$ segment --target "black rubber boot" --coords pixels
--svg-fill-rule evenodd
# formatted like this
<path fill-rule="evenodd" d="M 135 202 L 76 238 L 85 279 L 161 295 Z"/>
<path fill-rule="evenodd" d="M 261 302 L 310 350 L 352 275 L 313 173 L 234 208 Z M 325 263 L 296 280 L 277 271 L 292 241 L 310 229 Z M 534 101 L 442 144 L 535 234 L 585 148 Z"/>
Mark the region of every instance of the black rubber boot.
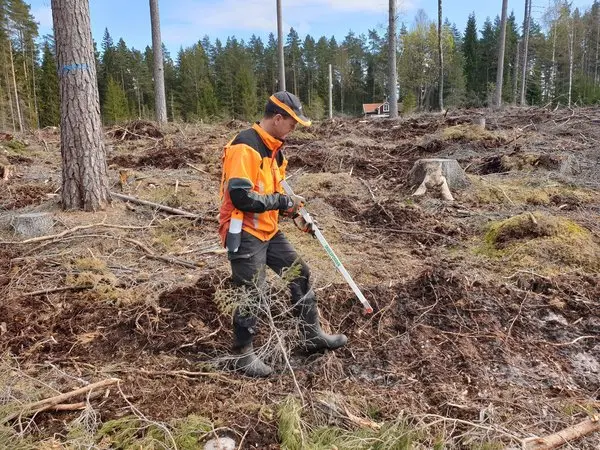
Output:
<path fill-rule="evenodd" d="M 240 315 L 237 309 L 234 314 L 233 324 L 234 334 L 234 341 L 232 349 L 235 356 L 233 362 L 235 370 L 239 371 L 250 377 L 259 378 L 269 376 L 272 372 L 272 368 L 264 363 L 255 353 L 253 347 L 254 328 L 256 325 L 256 317 Z"/>
<path fill-rule="evenodd" d="M 303 340 L 301 344 L 302 348 L 309 352 L 315 352 L 327 349 L 334 350 L 347 344 L 347 337 L 342 334 L 331 335 L 327 334 L 321 329 L 315 295 L 312 289 L 295 305 L 294 309 L 300 320 L 300 331 Z"/>

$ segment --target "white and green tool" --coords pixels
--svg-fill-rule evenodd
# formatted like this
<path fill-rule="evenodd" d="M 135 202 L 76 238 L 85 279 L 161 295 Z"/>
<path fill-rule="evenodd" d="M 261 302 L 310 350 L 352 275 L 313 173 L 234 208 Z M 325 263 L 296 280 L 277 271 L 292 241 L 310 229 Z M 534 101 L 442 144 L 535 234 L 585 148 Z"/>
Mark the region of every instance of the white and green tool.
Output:
<path fill-rule="evenodd" d="M 373 313 L 373 309 L 339 259 L 321 232 L 316 226 L 310 215 L 303 206 L 298 211 L 307 223 L 312 225 L 312 229 L 317 239 L 331 259 L 338 270 L 352 289 L 364 307 L 365 314 L 369 314 Z M 281 185 L 287 195 L 291 196 L 294 195 L 292 188 L 285 180 L 281 180 Z"/>

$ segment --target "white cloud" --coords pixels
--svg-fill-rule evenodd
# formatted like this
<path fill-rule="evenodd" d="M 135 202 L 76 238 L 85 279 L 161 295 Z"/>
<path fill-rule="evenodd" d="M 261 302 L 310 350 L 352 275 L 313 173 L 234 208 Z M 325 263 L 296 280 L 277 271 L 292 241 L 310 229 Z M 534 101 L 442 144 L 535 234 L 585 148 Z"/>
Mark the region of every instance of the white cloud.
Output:
<path fill-rule="evenodd" d="M 164 41 L 170 45 L 187 45 L 200 39 L 206 34 L 213 35 L 218 32 L 226 31 L 234 34 L 238 31 L 255 32 L 259 34 L 267 32 L 276 32 L 276 2 L 272 0 L 181 0 L 171 3 L 169 9 L 162 11 L 162 35 Z M 311 26 L 331 24 L 332 28 L 338 28 L 350 19 L 354 22 L 362 20 L 369 26 L 377 26 L 382 18 L 386 20 L 389 4 L 389 0 L 283 0 L 284 29 L 286 34 L 292 26 L 303 35 L 311 32 Z M 417 0 L 398 0 L 398 11 L 412 9 Z"/>

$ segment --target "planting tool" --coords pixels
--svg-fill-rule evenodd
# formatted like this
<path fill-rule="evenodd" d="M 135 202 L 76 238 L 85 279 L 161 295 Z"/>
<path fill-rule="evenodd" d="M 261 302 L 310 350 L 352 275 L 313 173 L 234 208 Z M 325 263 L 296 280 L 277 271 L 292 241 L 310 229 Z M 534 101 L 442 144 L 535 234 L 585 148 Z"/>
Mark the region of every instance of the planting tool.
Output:
<path fill-rule="evenodd" d="M 311 224 L 314 235 L 325 250 L 328 255 L 333 262 L 335 266 L 342 275 L 362 304 L 363 305 L 365 314 L 369 314 L 373 313 L 373 309 L 339 259 L 321 232 L 316 226 L 310 215 L 304 207 L 300 207 L 299 212 L 305 221 L 309 224 Z M 294 195 L 292 188 L 284 179 L 280 183 L 286 194 L 290 196 Z"/>

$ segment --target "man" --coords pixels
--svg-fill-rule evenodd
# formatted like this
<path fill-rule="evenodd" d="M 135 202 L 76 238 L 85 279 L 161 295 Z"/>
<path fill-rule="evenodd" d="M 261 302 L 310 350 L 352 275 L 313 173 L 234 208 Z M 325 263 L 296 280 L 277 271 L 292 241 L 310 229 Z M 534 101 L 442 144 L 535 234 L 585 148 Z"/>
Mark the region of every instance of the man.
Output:
<path fill-rule="evenodd" d="M 283 192 L 279 182 L 285 178 L 287 162 L 281 150 L 284 140 L 295 128 L 298 123 L 306 127 L 312 123 L 303 115 L 301 103 L 295 95 L 282 90 L 271 96 L 266 105 L 263 118 L 249 129 L 240 132 L 225 148 L 223 156 L 223 169 L 221 186 L 220 233 L 222 243 L 227 249 L 232 271 L 232 277 L 241 297 L 250 298 L 251 302 L 244 302 L 236 308 L 233 317 L 235 368 L 252 377 L 267 377 L 273 370 L 257 356 L 253 348 L 253 338 L 256 332 L 257 318 L 256 314 L 263 297 L 266 265 L 281 276 L 291 266 L 292 279 L 289 283 L 294 313 L 300 320 L 302 347 L 309 352 L 339 348 L 347 343 L 346 335 L 328 335 L 320 329 L 315 293 L 311 288 L 309 268 L 298 256 L 293 247 L 278 227 L 279 215 L 291 217 L 298 228 L 306 232 L 312 232 L 311 226 L 304 221 L 298 212 L 305 200 L 300 196 L 287 196 Z"/>

